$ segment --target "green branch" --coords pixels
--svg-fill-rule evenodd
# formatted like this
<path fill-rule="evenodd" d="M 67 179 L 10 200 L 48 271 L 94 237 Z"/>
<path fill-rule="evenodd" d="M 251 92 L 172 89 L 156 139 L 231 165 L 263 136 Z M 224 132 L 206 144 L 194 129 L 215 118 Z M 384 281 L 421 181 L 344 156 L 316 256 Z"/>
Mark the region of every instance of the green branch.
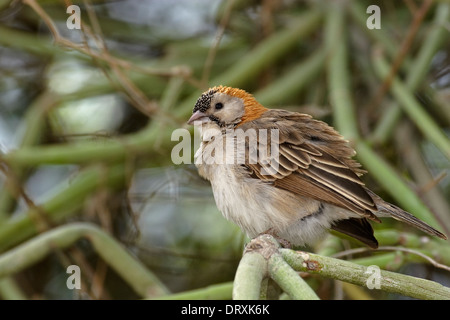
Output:
<path fill-rule="evenodd" d="M 330 278 L 362 286 L 421 299 L 450 299 L 450 289 L 435 282 L 401 274 L 382 270 L 376 265 L 366 266 L 352 262 L 310 253 L 281 248 L 277 241 L 270 235 L 264 234 L 252 240 L 247 246 L 238 268 L 234 282 L 233 299 L 259 299 L 262 281 L 268 277 L 274 280 L 291 299 L 318 299 L 316 294 L 298 274 L 298 271 L 318 274 Z M 392 260 L 392 253 L 388 257 Z"/>
<path fill-rule="evenodd" d="M 257 252 L 247 252 L 242 258 L 237 269 L 235 276 L 233 290 L 233 299 L 238 300 L 255 300 L 259 299 L 261 290 L 261 283 L 267 273 L 267 262 L 264 257 L 264 256 Z"/>
<path fill-rule="evenodd" d="M 20 148 L 33 146 L 39 143 L 45 132 L 45 122 L 47 113 L 59 100 L 50 92 L 46 91 L 36 98 L 27 110 L 23 120 L 22 126 L 27 129 L 26 130 L 20 142 Z M 16 202 L 14 192 L 16 190 L 9 190 L 5 184 L 0 193 L 0 223 L 8 218 L 8 213 L 12 211 Z M 17 167 L 14 162 L 10 164 L 10 168 L 14 174 L 14 178 L 17 179 L 16 183 L 20 182 L 25 178 L 26 172 L 23 168 Z"/>
<path fill-rule="evenodd" d="M 247 245 L 237 270 L 234 282 L 233 295 L 233 299 L 239 300 L 246 299 L 256 300 L 260 298 L 261 294 L 261 284 L 264 278 L 270 277 L 293 299 L 309 300 L 318 298 L 316 294 L 296 272 L 286 264 L 279 252 L 280 245 L 272 236 L 264 234 L 254 239 Z"/>
<path fill-rule="evenodd" d="M 172 131 L 178 124 L 173 122 L 162 129 L 159 125 L 150 124 L 147 128 L 135 134 L 127 136 L 121 139 L 106 139 L 59 145 L 25 147 L 2 156 L 3 160 L 9 164 L 13 164 L 17 166 L 34 166 L 44 164 L 60 164 L 75 163 L 79 164 L 96 161 L 118 162 L 141 155 L 149 155 L 156 156 L 153 148 L 157 140 L 160 144 L 159 148 L 167 147 L 174 144 L 170 138 Z M 315 27 L 319 25 L 321 14 L 317 11 L 312 11 L 300 17 L 290 28 L 284 29 L 265 40 L 240 60 L 227 72 L 212 80 L 212 84 L 223 84 L 235 86 L 239 86 L 248 81 L 255 78 L 266 67 L 279 59 L 301 39 L 313 31 Z M 200 93 L 196 91 L 187 98 L 173 111 L 175 117 L 187 120 Z"/>
<path fill-rule="evenodd" d="M 366 33 L 364 34 L 371 39 L 379 45 L 381 45 L 385 51 L 386 51 L 390 58 L 394 58 L 397 54 L 399 46 L 397 42 L 393 39 L 392 35 L 387 33 L 383 28 L 379 29 L 371 29 L 367 28 L 367 20 L 368 16 L 366 12 L 366 8 L 362 2 L 354 1 L 347 7 L 352 18 L 359 26 L 359 29 Z"/>
<path fill-rule="evenodd" d="M 428 113 L 423 108 L 416 99 L 413 94 L 406 85 L 401 82 L 398 78 L 394 78 L 390 88 L 392 93 L 403 109 L 419 129 L 425 137 L 435 144 L 437 148 L 439 148 L 448 159 L 450 159 L 450 141 Z M 388 75 L 389 67 L 387 63 L 380 52 L 376 52 L 373 56 L 373 62 L 375 70 L 380 78 L 383 79 Z"/>
<path fill-rule="evenodd" d="M 67 187 L 61 187 L 61 191 L 46 202 L 39 206 L 39 210 L 46 213 L 46 219 L 53 223 L 58 223 L 78 211 L 83 205 L 86 198 L 99 188 L 104 187 L 108 187 L 112 188 L 123 185 L 124 177 L 125 174 L 123 165 L 118 165 L 110 168 L 101 166 L 92 166 L 79 172 L 77 176 L 71 181 Z M 0 224 L 0 252 L 38 233 L 38 227 L 36 221 L 32 218 L 38 216 L 35 208 L 29 208 L 28 210 Z"/>
<path fill-rule="evenodd" d="M 370 266 L 368 267 L 356 264 L 352 262 L 342 260 L 299 251 L 295 251 L 287 249 L 281 249 L 281 254 L 288 264 L 296 271 L 308 272 L 318 274 L 330 278 L 362 286 L 366 286 L 372 289 L 377 289 L 388 292 L 394 293 L 419 299 L 441 299 L 450 300 L 450 288 L 444 286 L 435 282 L 401 274 L 383 270 L 376 266 Z"/>
<path fill-rule="evenodd" d="M 145 267 L 141 262 L 129 254 L 116 240 L 94 225 L 86 223 L 73 223 L 56 228 L 42 234 L 28 241 L 5 253 L 0 256 L 0 278 L 14 274 L 23 270 L 41 260 L 48 255 L 53 252 L 54 248 L 64 249 L 72 245 L 78 240 L 82 238 L 88 239 L 99 256 L 115 270 L 134 290 L 138 294 L 143 297 L 159 296 L 169 292 L 162 283 L 149 271 Z"/>
<path fill-rule="evenodd" d="M 284 29 L 267 38 L 248 54 L 244 56 L 224 73 L 215 78 L 211 81 L 212 85 L 225 85 L 239 87 L 245 84 L 249 78 L 254 78 L 275 61 L 283 57 L 285 53 L 292 49 L 300 40 L 312 32 L 318 26 L 321 19 L 321 13 L 316 10 L 311 10 L 299 16 L 289 25 Z"/>
<path fill-rule="evenodd" d="M 315 10 L 311 10 L 297 17 L 295 22 L 287 28 L 275 33 L 263 41 L 247 54 L 235 62 L 233 66 L 226 72 L 214 78 L 210 81 L 211 85 L 225 85 L 235 87 L 241 87 L 258 76 L 263 71 L 269 66 L 281 58 L 303 38 L 310 34 L 316 27 L 320 25 L 321 17 L 321 13 Z M 188 119 L 194 105 L 200 94 L 200 91 L 195 91 L 182 102 L 178 108 L 178 117 L 184 119 Z"/>
<path fill-rule="evenodd" d="M 345 12 L 341 3 L 333 2 L 333 9 L 329 11 L 325 32 L 327 49 L 330 54 L 330 58 L 328 64 L 328 83 L 330 94 L 330 101 L 333 111 L 334 119 L 336 128 L 343 136 L 351 141 L 356 140 L 359 136 L 358 123 L 351 93 L 351 84 L 349 72 L 348 61 L 347 31 L 345 27 Z"/>
<path fill-rule="evenodd" d="M 313 290 L 303 279 L 296 271 L 292 269 L 279 252 L 275 252 L 277 253 L 272 254 L 268 262 L 269 276 L 280 286 L 283 291 L 287 293 L 291 299 L 300 300 L 318 300 L 319 298 Z"/>
<path fill-rule="evenodd" d="M 286 73 L 281 75 L 275 80 L 262 89 L 254 93 L 255 98 L 262 104 L 268 107 L 271 106 L 278 106 L 288 101 L 290 97 L 297 96 L 301 90 L 311 83 L 320 73 L 324 67 L 324 64 L 326 56 L 326 50 L 317 50 L 320 52 L 313 52 L 310 56 L 291 67 Z"/>
<path fill-rule="evenodd" d="M 445 28 L 445 24 L 448 20 L 450 16 L 450 5 L 447 3 L 442 3 L 436 6 L 435 14 L 435 18 L 429 33 L 420 47 L 420 50 L 413 62 L 405 64 L 409 68 L 403 68 L 407 73 L 405 84 L 405 88 L 414 91 L 418 89 L 424 80 L 429 69 L 431 61 L 444 42 L 448 37 L 448 32 Z M 402 110 L 397 103 L 391 104 L 378 123 L 372 135 L 373 142 L 385 142 L 392 132 L 401 118 Z M 392 49 L 385 45 L 383 46 L 383 50 Z"/>
<path fill-rule="evenodd" d="M 352 100 L 352 93 L 348 64 L 348 55 L 346 42 L 345 17 L 345 11 L 341 4 L 334 3 L 335 10 L 329 12 L 325 31 L 327 48 L 332 54 L 328 66 L 328 83 L 330 94 L 330 102 L 333 108 L 333 113 L 337 130 L 346 138 L 353 142 L 359 158 L 366 169 L 375 174 L 373 176 L 401 205 L 409 211 L 414 213 L 420 218 L 434 226 L 438 226 L 439 224 L 430 211 L 417 196 L 402 180 L 395 171 L 368 146 L 360 137 L 355 109 Z M 434 130 L 435 126 L 426 124 L 427 131 L 433 130 L 433 137 L 437 136 Z M 441 141 L 443 137 L 439 136 L 440 145 L 448 144 L 448 138 L 446 143 Z"/>
<path fill-rule="evenodd" d="M 157 300 L 230 300 L 232 297 L 233 282 L 228 282 L 226 283 L 216 284 L 208 286 L 204 288 L 196 289 L 182 292 L 168 295 L 166 295 L 155 298 Z"/>
<path fill-rule="evenodd" d="M 398 230 L 393 230 L 385 229 L 376 231 L 375 235 L 381 244 L 390 246 L 395 245 L 399 245 L 411 248 L 416 248 L 421 252 L 443 264 L 450 265 L 450 246 L 448 242 L 440 239 L 434 238 L 430 239 L 429 237 L 403 232 L 398 232 Z"/>

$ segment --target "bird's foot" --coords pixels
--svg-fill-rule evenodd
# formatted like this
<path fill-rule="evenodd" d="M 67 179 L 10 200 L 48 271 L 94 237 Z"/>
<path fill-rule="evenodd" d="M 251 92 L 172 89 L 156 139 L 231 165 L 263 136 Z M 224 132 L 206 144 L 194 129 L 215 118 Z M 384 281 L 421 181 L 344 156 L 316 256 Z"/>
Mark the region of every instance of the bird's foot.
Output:
<path fill-rule="evenodd" d="M 277 235 L 277 234 L 273 228 L 269 228 L 269 229 L 261 233 L 260 234 L 260 235 L 265 234 L 271 235 L 273 237 L 278 241 L 283 248 L 292 249 L 292 246 L 290 242 L 285 239 L 284 239 Z"/>

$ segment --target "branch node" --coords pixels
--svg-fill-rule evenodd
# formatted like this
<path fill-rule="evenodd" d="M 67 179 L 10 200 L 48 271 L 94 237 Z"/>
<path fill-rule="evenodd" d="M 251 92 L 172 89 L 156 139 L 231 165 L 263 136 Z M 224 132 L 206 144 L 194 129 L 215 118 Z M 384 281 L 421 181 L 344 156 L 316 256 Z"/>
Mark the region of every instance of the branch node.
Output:
<path fill-rule="evenodd" d="M 272 255 L 278 252 L 280 245 L 275 241 L 273 237 L 267 234 L 262 234 L 257 237 L 251 240 L 246 246 L 244 250 L 244 254 L 251 252 L 257 252 L 262 255 L 264 259 L 269 260 Z"/>

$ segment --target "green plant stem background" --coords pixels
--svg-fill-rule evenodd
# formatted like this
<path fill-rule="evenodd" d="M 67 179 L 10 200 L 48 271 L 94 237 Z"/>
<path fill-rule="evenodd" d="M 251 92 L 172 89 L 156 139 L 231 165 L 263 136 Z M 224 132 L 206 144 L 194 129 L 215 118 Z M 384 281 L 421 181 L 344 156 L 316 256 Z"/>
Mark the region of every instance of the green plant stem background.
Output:
<path fill-rule="evenodd" d="M 81 50 L 54 43 L 50 34 L 39 35 L 0 25 L 0 46 L 54 61 L 70 58 L 103 70 L 107 76 L 67 94 L 58 93 L 45 86 L 28 106 L 22 120 L 25 131 L 17 148 L 0 154 L 0 161 L 5 177 L 0 193 L 0 297 L 7 299 L 23 299 L 30 298 L 12 277 L 29 269 L 56 251 L 63 252 L 85 238 L 98 256 L 119 275 L 138 297 L 155 299 L 253 299 L 268 298 L 269 277 L 290 299 L 318 299 L 320 294 L 314 290 L 316 279 L 332 278 L 365 287 L 367 266 L 376 265 L 381 268 L 382 290 L 421 299 L 450 299 L 449 289 L 437 283 L 395 272 L 408 263 L 430 264 L 423 256 L 402 251 L 371 253 L 353 258 L 349 261 L 331 257 L 343 250 L 342 241 L 332 235 L 324 240 L 316 254 L 280 248 L 273 238 L 264 243 L 272 250 L 269 255 L 247 248 L 239 264 L 233 281 L 172 293 L 159 277 L 113 235 L 92 224 L 79 222 L 91 197 L 101 191 L 119 192 L 128 189 L 136 170 L 147 167 L 157 168 L 170 165 L 170 152 L 176 142 L 170 140 L 173 130 L 182 127 L 192 130 L 185 124 L 200 93 L 208 87 L 219 85 L 240 87 L 252 92 L 259 101 L 268 107 L 298 109 L 300 103 L 331 106 L 323 118 L 335 127 L 355 148 L 358 160 L 369 173 L 365 181 L 406 210 L 449 235 L 450 219 L 448 199 L 438 187 L 428 191 L 435 194 L 433 205 L 444 210 L 433 209 L 412 184 L 408 170 L 401 168 L 402 155 L 393 156 L 392 146 L 400 129 L 405 123 L 422 141 L 432 144 L 448 165 L 450 158 L 448 131 L 450 124 L 450 103 L 439 98 L 438 90 L 428 84 L 432 59 L 441 50 L 449 50 L 450 3 L 435 2 L 419 29 L 414 49 L 410 49 L 394 75 L 390 75 L 403 44 L 389 33 L 387 24 L 393 20 L 392 16 L 383 16 L 383 29 L 370 31 L 366 26 L 366 1 L 320 1 L 293 12 L 283 12 L 285 19 L 264 36 L 258 36 L 239 22 L 240 10 L 248 6 L 247 1 L 236 1 L 231 7 L 219 6 L 218 22 L 231 10 L 228 38 L 220 45 L 207 83 L 196 82 L 211 47 L 200 49 L 199 43 L 181 43 L 181 58 L 175 54 L 176 48 L 167 44 L 168 55 L 148 60 L 140 57 L 120 58 L 134 66 L 114 65 L 105 52 L 95 49 L 101 58 L 94 58 Z M 117 92 L 118 88 L 135 105 L 141 92 L 148 107 L 154 100 L 158 108 L 149 112 L 149 122 L 138 131 L 118 136 L 71 140 L 61 143 L 47 143 L 46 133 L 56 110 L 66 103 Z M 53 196 L 39 204 L 29 203 L 21 212 L 14 212 L 19 199 L 24 197 L 23 186 L 32 171 L 47 165 L 72 165 L 75 173 L 61 185 Z M 409 231 L 399 231 L 388 223 L 387 229 L 377 225 L 375 233 L 381 245 L 407 248 L 450 266 L 450 246 L 448 241 L 427 238 Z M 383 94 L 373 88 L 370 99 L 361 99 L 354 86 L 358 79 L 366 85 L 381 88 L 383 83 L 390 82 Z M 37 2 L 55 20 L 64 19 L 54 1 Z M 29 6 L 35 1 L 26 1 L 25 14 L 40 23 L 46 23 Z M 383 107 L 374 112 L 369 103 L 380 97 Z M 416 96 L 424 92 L 433 102 L 426 106 Z M 362 34 L 370 48 L 359 48 L 356 41 Z M 234 28 L 249 34 L 232 40 Z M 412 28 L 407 23 L 398 32 L 404 35 Z M 135 87 L 123 88 L 128 79 Z M 422 184 L 434 177 L 429 172 Z M 298 272 L 307 272 L 311 277 L 299 276 Z M 9 1 L 0 1 L 0 8 L 7 5 Z M 198 53 L 196 57 L 187 53 L 192 50 Z M 398 15 L 409 12 L 399 8 Z M 120 24 L 114 31 L 123 32 Z M 311 260 L 320 270 L 311 267 Z M 139 35 L 145 37 L 146 28 Z M 245 42 L 259 38 L 250 44 Z"/>

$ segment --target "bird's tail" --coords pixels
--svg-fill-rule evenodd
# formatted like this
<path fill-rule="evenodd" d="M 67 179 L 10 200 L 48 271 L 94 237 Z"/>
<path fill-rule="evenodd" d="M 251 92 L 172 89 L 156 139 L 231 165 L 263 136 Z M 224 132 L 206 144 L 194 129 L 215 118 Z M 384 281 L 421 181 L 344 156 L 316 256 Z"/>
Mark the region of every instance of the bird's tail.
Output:
<path fill-rule="evenodd" d="M 380 213 L 387 213 L 391 217 L 395 219 L 406 223 L 431 235 L 436 236 L 442 239 L 446 240 L 447 236 L 416 217 L 400 208 L 383 200 L 378 196 L 372 192 L 370 193 L 376 204 L 378 209 Z"/>

